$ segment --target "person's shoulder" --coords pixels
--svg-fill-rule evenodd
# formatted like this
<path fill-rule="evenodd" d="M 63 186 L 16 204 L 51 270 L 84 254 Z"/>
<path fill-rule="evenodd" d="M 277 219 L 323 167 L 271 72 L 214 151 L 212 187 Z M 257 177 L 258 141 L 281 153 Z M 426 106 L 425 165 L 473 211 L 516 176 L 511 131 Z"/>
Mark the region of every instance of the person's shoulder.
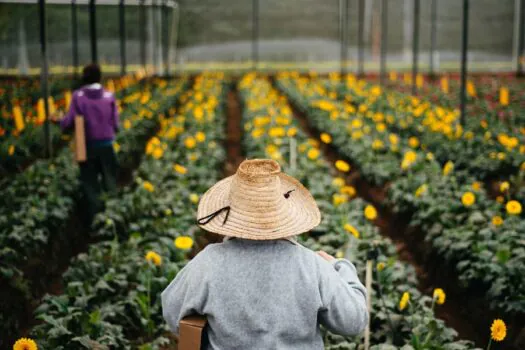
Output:
<path fill-rule="evenodd" d="M 104 89 L 103 90 L 103 98 L 107 99 L 111 99 L 114 100 L 115 98 L 115 97 L 114 93 L 108 90 Z"/>
<path fill-rule="evenodd" d="M 82 88 L 80 88 L 78 89 L 73 92 L 73 96 L 71 97 L 76 98 L 81 97 L 85 95 L 84 89 Z"/>

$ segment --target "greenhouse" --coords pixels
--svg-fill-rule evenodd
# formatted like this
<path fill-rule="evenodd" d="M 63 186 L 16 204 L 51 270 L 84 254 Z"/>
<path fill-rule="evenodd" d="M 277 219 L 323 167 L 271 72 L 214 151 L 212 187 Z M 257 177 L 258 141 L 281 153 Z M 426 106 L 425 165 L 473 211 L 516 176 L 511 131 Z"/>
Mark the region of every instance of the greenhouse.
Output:
<path fill-rule="evenodd" d="M 248 349 L 406 350 L 525 349 L 525 124 L 525 0 L 81 0 L 0 0 L 0 350 L 138 349 L 143 350 Z"/>

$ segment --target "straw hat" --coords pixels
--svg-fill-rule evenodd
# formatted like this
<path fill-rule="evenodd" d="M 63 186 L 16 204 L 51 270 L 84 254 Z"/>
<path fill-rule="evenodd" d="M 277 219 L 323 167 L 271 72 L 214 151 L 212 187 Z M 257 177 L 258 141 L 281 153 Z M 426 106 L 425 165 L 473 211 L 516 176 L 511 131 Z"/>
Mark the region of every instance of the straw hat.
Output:
<path fill-rule="evenodd" d="M 235 174 L 220 181 L 209 189 L 202 197 L 199 203 L 198 210 L 197 222 L 200 227 L 208 231 L 226 236 L 257 240 L 271 240 L 284 238 L 304 233 L 319 225 L 321 217 L 318 207 L 314 199 L 307 189 L 297 180 L 281 172 L 279 164 L 272 160 L 262 159 L 244 160 Z"/>

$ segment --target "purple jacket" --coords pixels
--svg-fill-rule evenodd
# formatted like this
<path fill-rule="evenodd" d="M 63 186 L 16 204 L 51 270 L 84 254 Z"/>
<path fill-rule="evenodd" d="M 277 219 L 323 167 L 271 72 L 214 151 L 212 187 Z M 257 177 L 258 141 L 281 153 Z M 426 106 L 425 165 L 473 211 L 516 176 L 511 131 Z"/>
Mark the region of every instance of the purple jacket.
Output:
<path fill-rule="evenodd" d="M 118 130 L 119 118 L 118 113 L 118 109 L 115 98 L 113 93 L 106 91 L 100 86 L 96 88 L 90 87 L 84 87 L 74 92 L 71 102 L 69 110 L 65 118 L 60 123 L 62 129 L 66 130 L 74 127 L 74 120 L 76 115 L 82 115 L 85 120 L 86 141 L 90 142 L 97 141 L 110 141 L 115 138 L 115 134 Z"/>

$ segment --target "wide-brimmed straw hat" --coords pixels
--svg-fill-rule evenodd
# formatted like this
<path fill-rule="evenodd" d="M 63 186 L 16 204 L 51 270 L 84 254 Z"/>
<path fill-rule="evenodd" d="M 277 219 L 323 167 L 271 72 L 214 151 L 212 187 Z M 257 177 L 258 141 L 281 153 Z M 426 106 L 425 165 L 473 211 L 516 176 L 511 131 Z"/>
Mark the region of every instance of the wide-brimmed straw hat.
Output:
<path fill-rule="evenodd" d="M 197 222 L 200 227 L 211 232 L 226 236 L 257 240 L 271 240 L 290 237 L 306 232 L 319 225 L 321 218 L 319 209 L 314 199 L 307 189 L 298 181 L 292 177 L 282 173 L 279 165 L 276 161 L 264 159 L 243 160 L 235 174 L 220 181 L 210 188 L 201 198 L 198 208 Z"/>

